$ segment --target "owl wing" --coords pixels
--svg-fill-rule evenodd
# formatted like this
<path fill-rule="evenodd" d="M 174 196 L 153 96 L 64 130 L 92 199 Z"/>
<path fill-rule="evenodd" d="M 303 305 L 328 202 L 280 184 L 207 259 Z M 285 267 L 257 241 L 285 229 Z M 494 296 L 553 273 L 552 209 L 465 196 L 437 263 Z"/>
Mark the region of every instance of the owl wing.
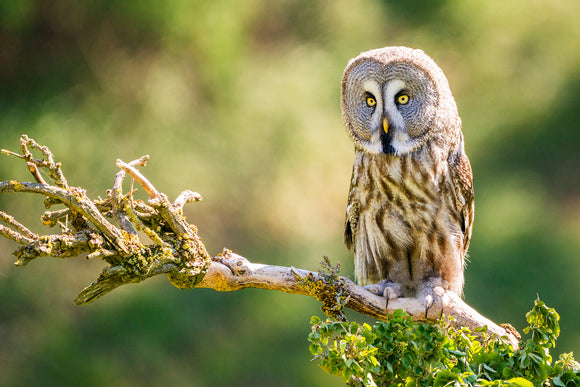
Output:
<path fill-rule="evenodd" d="M 360 211 L 360 206 L 357 198 L 356 197 L 356 189 L 352 184 L 349 193 L 348 202 L 346 212 L 346 216 L 344 236 L 344 243 L 348 249 L 354 252 L 354 244 L 359 217 Z"/>
<path fill-rule="evenodd" d="M 472 170 L 469 160 L 464 151 L 463 139 L 462 137 L 459 150 L 451 155 L 449 160 L 451 175 L 453 182 L 455 194 L 456 207 L 460 216 L 460 222 L 463 233 L 463 251 L 467 253 L 472 233 L 472 229 L 474 217 L 474 201 L 473 178 Z"/>

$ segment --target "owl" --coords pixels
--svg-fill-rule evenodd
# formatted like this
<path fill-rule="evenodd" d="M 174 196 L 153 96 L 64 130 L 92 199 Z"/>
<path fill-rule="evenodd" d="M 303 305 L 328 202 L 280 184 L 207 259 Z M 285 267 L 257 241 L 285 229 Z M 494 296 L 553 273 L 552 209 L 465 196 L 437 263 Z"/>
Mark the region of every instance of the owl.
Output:
<path fill-rule="evenodd" d="M 399 297 L 417 297 L 425 303 L 432 302 L 437 286 L 461 295 L 464 282 L 464 266 L 471 235 L 474 215 L 474 203 L 471 166 L 464 149 L 464 140 L 456 104 L 444 73 L 430 57 L 420 50 L 403 47 L 386 47 L 365 52 L 350 61 L 343 74 L 341 92 L 341 107 L 345 126 L 355 145 L 355 155 L 347 208 L 344 238 L 347 248 L 354 252 L 355 273 L 358 282 L 373 292 L 391 299 Z"/>

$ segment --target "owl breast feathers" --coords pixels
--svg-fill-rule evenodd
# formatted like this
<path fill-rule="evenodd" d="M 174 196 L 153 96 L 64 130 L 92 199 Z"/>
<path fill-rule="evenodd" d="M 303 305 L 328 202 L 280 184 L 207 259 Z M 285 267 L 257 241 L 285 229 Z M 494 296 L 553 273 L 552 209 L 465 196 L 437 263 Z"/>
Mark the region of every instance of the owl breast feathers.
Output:
<path fill-rule="evenodd" d="M 342 83 L 342 108 L 345 125 L 355 144 L 355 157 L 348 201 L 344 243 L 354 252 L 356 278 L 361 285 L 382 284 L 369 289 L 390 297 L 409 296 L 426 297 L 438 286 L 461 295 L 464 281 L 464 264 L 472 229 L 474 209 L 471 166 L 464 150 L 463 137 L 456 105 L 444 74 L 431 58 L 421 51 L 402 47 L 388 47 L 365 52 L 350 61 L 344 73 Z"/>

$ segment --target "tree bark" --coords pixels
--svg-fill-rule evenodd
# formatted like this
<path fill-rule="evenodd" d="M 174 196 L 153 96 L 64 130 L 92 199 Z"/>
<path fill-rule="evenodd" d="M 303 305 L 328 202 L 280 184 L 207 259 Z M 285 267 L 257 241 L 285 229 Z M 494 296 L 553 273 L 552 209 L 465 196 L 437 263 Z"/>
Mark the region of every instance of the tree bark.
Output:
<path fill-rule="evenodd" d="M 453 292 L 437 289 L 440 297 L 427 309 L 417 298 L 401 298 L 389 300 L 374 294 L 345 277 L 339 277 L 346 290 L 346 301 L 344 306 L 359 313 L 381 320 L 386 321 L 395 310 L 402 309 L 415 320 L 435 322 L 443 316 L 453 316 L 452 326 L 464 326 L 473 331 L 479 328 L 487 327 L 488 332 L 499 337 L 505 337 L 514 348 L 518 347 L 519 335 L 512 326 L 503 327 L 486 318 L 466 303 Z M 247 288 L 255 288 L 282 291 L 286 293 L 313 296 L 301 283 L 301 279 L 311 276 L 314 280 L 323 281 L 320 273 L 291 267 L 277 266 L 254 263 L 235 253 L 225 250 L 223 254 L 214 258 L 203 279 L 196 287 L 209 288 L 218 291 L 235 291 Z"/>

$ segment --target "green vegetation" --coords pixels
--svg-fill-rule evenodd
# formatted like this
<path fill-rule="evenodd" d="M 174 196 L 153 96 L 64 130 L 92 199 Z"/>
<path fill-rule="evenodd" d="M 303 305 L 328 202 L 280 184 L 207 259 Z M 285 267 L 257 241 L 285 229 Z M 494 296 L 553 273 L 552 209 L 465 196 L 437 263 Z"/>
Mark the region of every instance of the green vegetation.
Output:
<path fill-rule="evenodd" d="M 340 376 L 348 385 L 381 386 L 385 385 L 402 386 L 533 386 L 576 386 L 580 384 L 580 364 L 575 361 L 572 353 L 560 355 L 559 360 L 552 364 L 552 357 L 549 352 L 554 346 L 559 333 L 559 316 L 553 308 L 549 308 L 537 298 L 532 310 L 526 314 L 528 325 L 523 331 L 531 337 L 520 342 L 520 348 L 515 350 L 506 342 L 496 337 L 489 337 L 485 329 L 477 331 L 478 338 L 466 328 L 458 329 L 451 327 L 446 319 L 437 324 L 413 322 L 403 311 L 396 311 L 388 322 L 380 322 L 371 327 L 367 323 L 346 322 L 329 319 L 323 322 L 317 317 L 311 318 L 312 332 L 309 336 L 310 350 L 325 371 L 331 374 Z"/>
<path fill-rule="evenodd" d="M 340 76 L 349 59 L 364 50 L 389 45 L 403 45 L 425 49 L 447 73 L 463 122 L 466 146 L 475 174 L 476 215 L 466 275 L 465 300 L 493 321 L 510 323 L 522 332 L 529 300 L 537 294 L 560 313 L 562 330 L 554 356 L 580 350 L 580 259 L 580 180 L 575 172 L 580 164 L 580 86 L 580 2 L 573 0 L 443 0 L 439 1 L 263 0 L 85 1 L 0 0 L 0 148 L 11 148 L 25 132 L 58 155 L 70 185 L 86 187 L 90 197 L 104 196 L 116 171 L 115 160 L 152 155 L 145 175 L 172 199 L 186 188 L 202 193 L 204 200 L 184 212 L 196 226 L 211 255 L 227 247 L 255 261 L 316 270 L 321 256 L 328 255 L 340 262 L 344 276 L 353 272 L 351 255 L 343 248 L 342 233 L 353 151 L 342 124 L 339 102 Z M 307 348 L 308 320 L 321 306 L 311 298 L 254 290 L 225 294 L 206 290 L 178 291 L 162 279 L 127 288 L 82 309 L 71 301 L 102 267 L 98 261 L 38 260 L 23 270 L 13 267 L 13 244 L 0 239 L 0 385 L 19 386 L 62 385 L 149 385 L 228 386 L 232 385 L 321 386 L 343 385 L 343 381 L 312 366 Z M 38 219 L 44 209 L 37 197 L 19 197 L 0 194 L 0 207 L 37 231 L 47 232 Z M 19 160 L 0 159 L 0 179 L 29 179 Z M 350 320 L 364 324 L 365 318 L 347 314 Z"/>

